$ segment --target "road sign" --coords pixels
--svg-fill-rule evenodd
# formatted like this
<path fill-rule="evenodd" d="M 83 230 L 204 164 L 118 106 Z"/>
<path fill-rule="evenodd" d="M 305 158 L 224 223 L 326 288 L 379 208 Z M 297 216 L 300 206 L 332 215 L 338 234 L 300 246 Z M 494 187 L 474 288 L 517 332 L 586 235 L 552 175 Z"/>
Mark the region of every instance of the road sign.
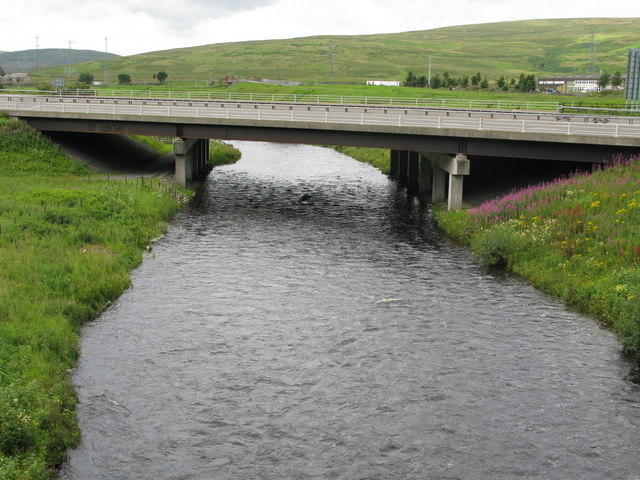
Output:
<path fill-rule="evenodd" d="M 629 49 L 628 57 L 627 76 L 625 88 L 625 97 L 627 101 L 627 109 L 630 105 L 632 109 L 637 109 L 640 98 L 640 49 Z"/>

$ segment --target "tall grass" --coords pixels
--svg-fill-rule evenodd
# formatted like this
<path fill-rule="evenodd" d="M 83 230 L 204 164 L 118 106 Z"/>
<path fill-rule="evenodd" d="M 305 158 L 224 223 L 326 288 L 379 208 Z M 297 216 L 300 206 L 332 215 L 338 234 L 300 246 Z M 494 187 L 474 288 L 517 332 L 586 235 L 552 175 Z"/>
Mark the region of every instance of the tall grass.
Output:
<path fill-rule="evenodd" d="M 174 200 L 157 192 L 139 188 L 134 183 L 110 182 L 78 177 L 87 171 L 61 154 L 58 148 L 20 122 L 0 118 L 0 233 L 0 479 L 40 480 L 55 477 L 56 468 L 64 461 L 67 448 L 76 445 L 79 434 L 75 416 L 75 394 L 68 374 L 78 356 L 77 336 L 81 325 L 98 314 L 129 285 L 128 272 L 141 261 L 141 257 L 151 240 L 159 235 L 178 206 Z"/>
<path fill-rule="evenodd" d="M 241 158 L 241 152 L 232 146 L 221 141 L 213 140 L 210 143 L 210 166 L 212 167 L 236 163 Z"/>
<path fill-rule="evenodd" d="M 470 244 L 473 251 L 488 264 L 506 267 L 528 279 L 537 287 L 563 298 L 567 303 L 596 316 L 617 333 L 626 350 L 640 350 L 640 157 L 626 159 L 618 158 L 591 173 L 582 173 L 517 191 L 464 212 L 437 213 L 438 223 L 452 235 Z"/>

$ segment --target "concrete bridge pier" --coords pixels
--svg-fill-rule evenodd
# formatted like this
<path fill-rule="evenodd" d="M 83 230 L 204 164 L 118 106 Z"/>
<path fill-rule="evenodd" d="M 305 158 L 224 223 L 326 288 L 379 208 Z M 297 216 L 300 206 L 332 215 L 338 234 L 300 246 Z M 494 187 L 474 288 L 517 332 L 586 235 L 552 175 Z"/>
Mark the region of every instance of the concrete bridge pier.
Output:
<path fill-rule="evenodd" d="M 424 155 L 420 153 L 419 164 L 418 193 L 421 198 L 425 198 L 432 193 L 433 188 L 433 168 L 430 160 Z"/>
<path fill-rule="evenodd" d="M 419 192 L 419 182 L 420 154 L 413 151 L 409 151 L 407 157 L 407 191 L 409 195 L 417 195 Z"/>
<path fill-rule="evenodd" d="M 457 154 L 454 156 L 438 153 L 424 153 L 423 158 L 429 158 L 433 170 L 432 175 L 432 201 L 435 203 L 441 203 L 446 201 L 448 210 L 458 210 L 462 207 L 463 185 L 464 176 L 470 174 L 470 162 L 465 154 Z M 449 181 L 447 190 L 447 173 Z"/>
<path fill-rule="evenodd" d="M 173 141 L 175 160 L 175 182 L 181 186 L 186 187 L 188 181 L 195 180 L 206 172 L 209 161 L 209 139 L 193 139 L 177 138 Z"/>

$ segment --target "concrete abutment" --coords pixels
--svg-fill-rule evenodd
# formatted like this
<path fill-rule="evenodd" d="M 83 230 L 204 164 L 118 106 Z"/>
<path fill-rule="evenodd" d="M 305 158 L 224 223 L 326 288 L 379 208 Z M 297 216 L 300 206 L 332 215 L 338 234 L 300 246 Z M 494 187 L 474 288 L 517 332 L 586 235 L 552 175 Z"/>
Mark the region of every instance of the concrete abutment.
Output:
<path fill-rule="evenodd" d="M 446 202 L 448 210 L 459 210 L 462 206 L 463 184 L 464 176 L 470 174 L 470 163 L 465 154 L 448 155 L 440 153 L 404 151 L 392 150 L 390 159 L 391 163 L 390 170 L 390 176 L 398 180 L 399 184 L 407 187 L 408 195 L 418 195 L 425 198 L 431 193 L 431 200 L 435 203 L 441 203 Z"/>

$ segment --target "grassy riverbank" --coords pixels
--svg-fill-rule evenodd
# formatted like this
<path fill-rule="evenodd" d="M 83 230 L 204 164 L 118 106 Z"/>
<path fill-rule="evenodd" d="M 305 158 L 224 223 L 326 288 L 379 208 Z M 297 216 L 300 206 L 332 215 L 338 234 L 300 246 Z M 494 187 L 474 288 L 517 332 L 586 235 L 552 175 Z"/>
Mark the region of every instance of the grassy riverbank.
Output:
<path fill-rule="evenodd" d="M 241 152 L 230 145 L 218 140 L 210 140 L 210 166 L 212 167 L 236 163 L 241 158 Z M 173 152 L 173 145 L 170 143 L 163 142 L 155 137 L 135 136 L 130 137 L 137 141 L 143 143 L 156 151 L 159 156 Z"/>
<path fill-rule="evenodd" d="M 75 416 L 76 396 L 69 376 L 78 356 L 78 333 L 81 325 L 96 316 L 130 285 L 128 272 L 138 264 L 151 241 L 164 231 L 167 222 L 179 207 L 175 200 L 159 192 L 140 188 L 139 182 L 92 180 L 84 167 L 66 157 L 59 148 L 21 122 L 0 117 L 0 480 L 34 480 L 54 478 L 57 467 L 64 461 L 67 449 L 77 445 L 79 432 Z"/>
<path fill-rule="evenodd" d="M 439 226 L 455 238 L 470 245 L 473 252 L 489 265 L 507 269 L 529 280 L 536 287 L 562 298 L 570 305 L 595 316 L 616 333 L 625 349 L 639 351 L 640 345 L 640 158 L 616 160 L 590 174 L 580 174 L 521 190 L 466 211 L 452 212 L 437 211 L 436 218 Z"/>
<path fill-rule="evenodd" d="M 389 174 L 390 170 L 390 151 L 386 149 L 380 149 L 357 147 L 349 147 L 337 146 L 333 148 L 337 151 L 343 153 L 361 162 L 367 163 L 375 167 L 385 174 Z"/>

